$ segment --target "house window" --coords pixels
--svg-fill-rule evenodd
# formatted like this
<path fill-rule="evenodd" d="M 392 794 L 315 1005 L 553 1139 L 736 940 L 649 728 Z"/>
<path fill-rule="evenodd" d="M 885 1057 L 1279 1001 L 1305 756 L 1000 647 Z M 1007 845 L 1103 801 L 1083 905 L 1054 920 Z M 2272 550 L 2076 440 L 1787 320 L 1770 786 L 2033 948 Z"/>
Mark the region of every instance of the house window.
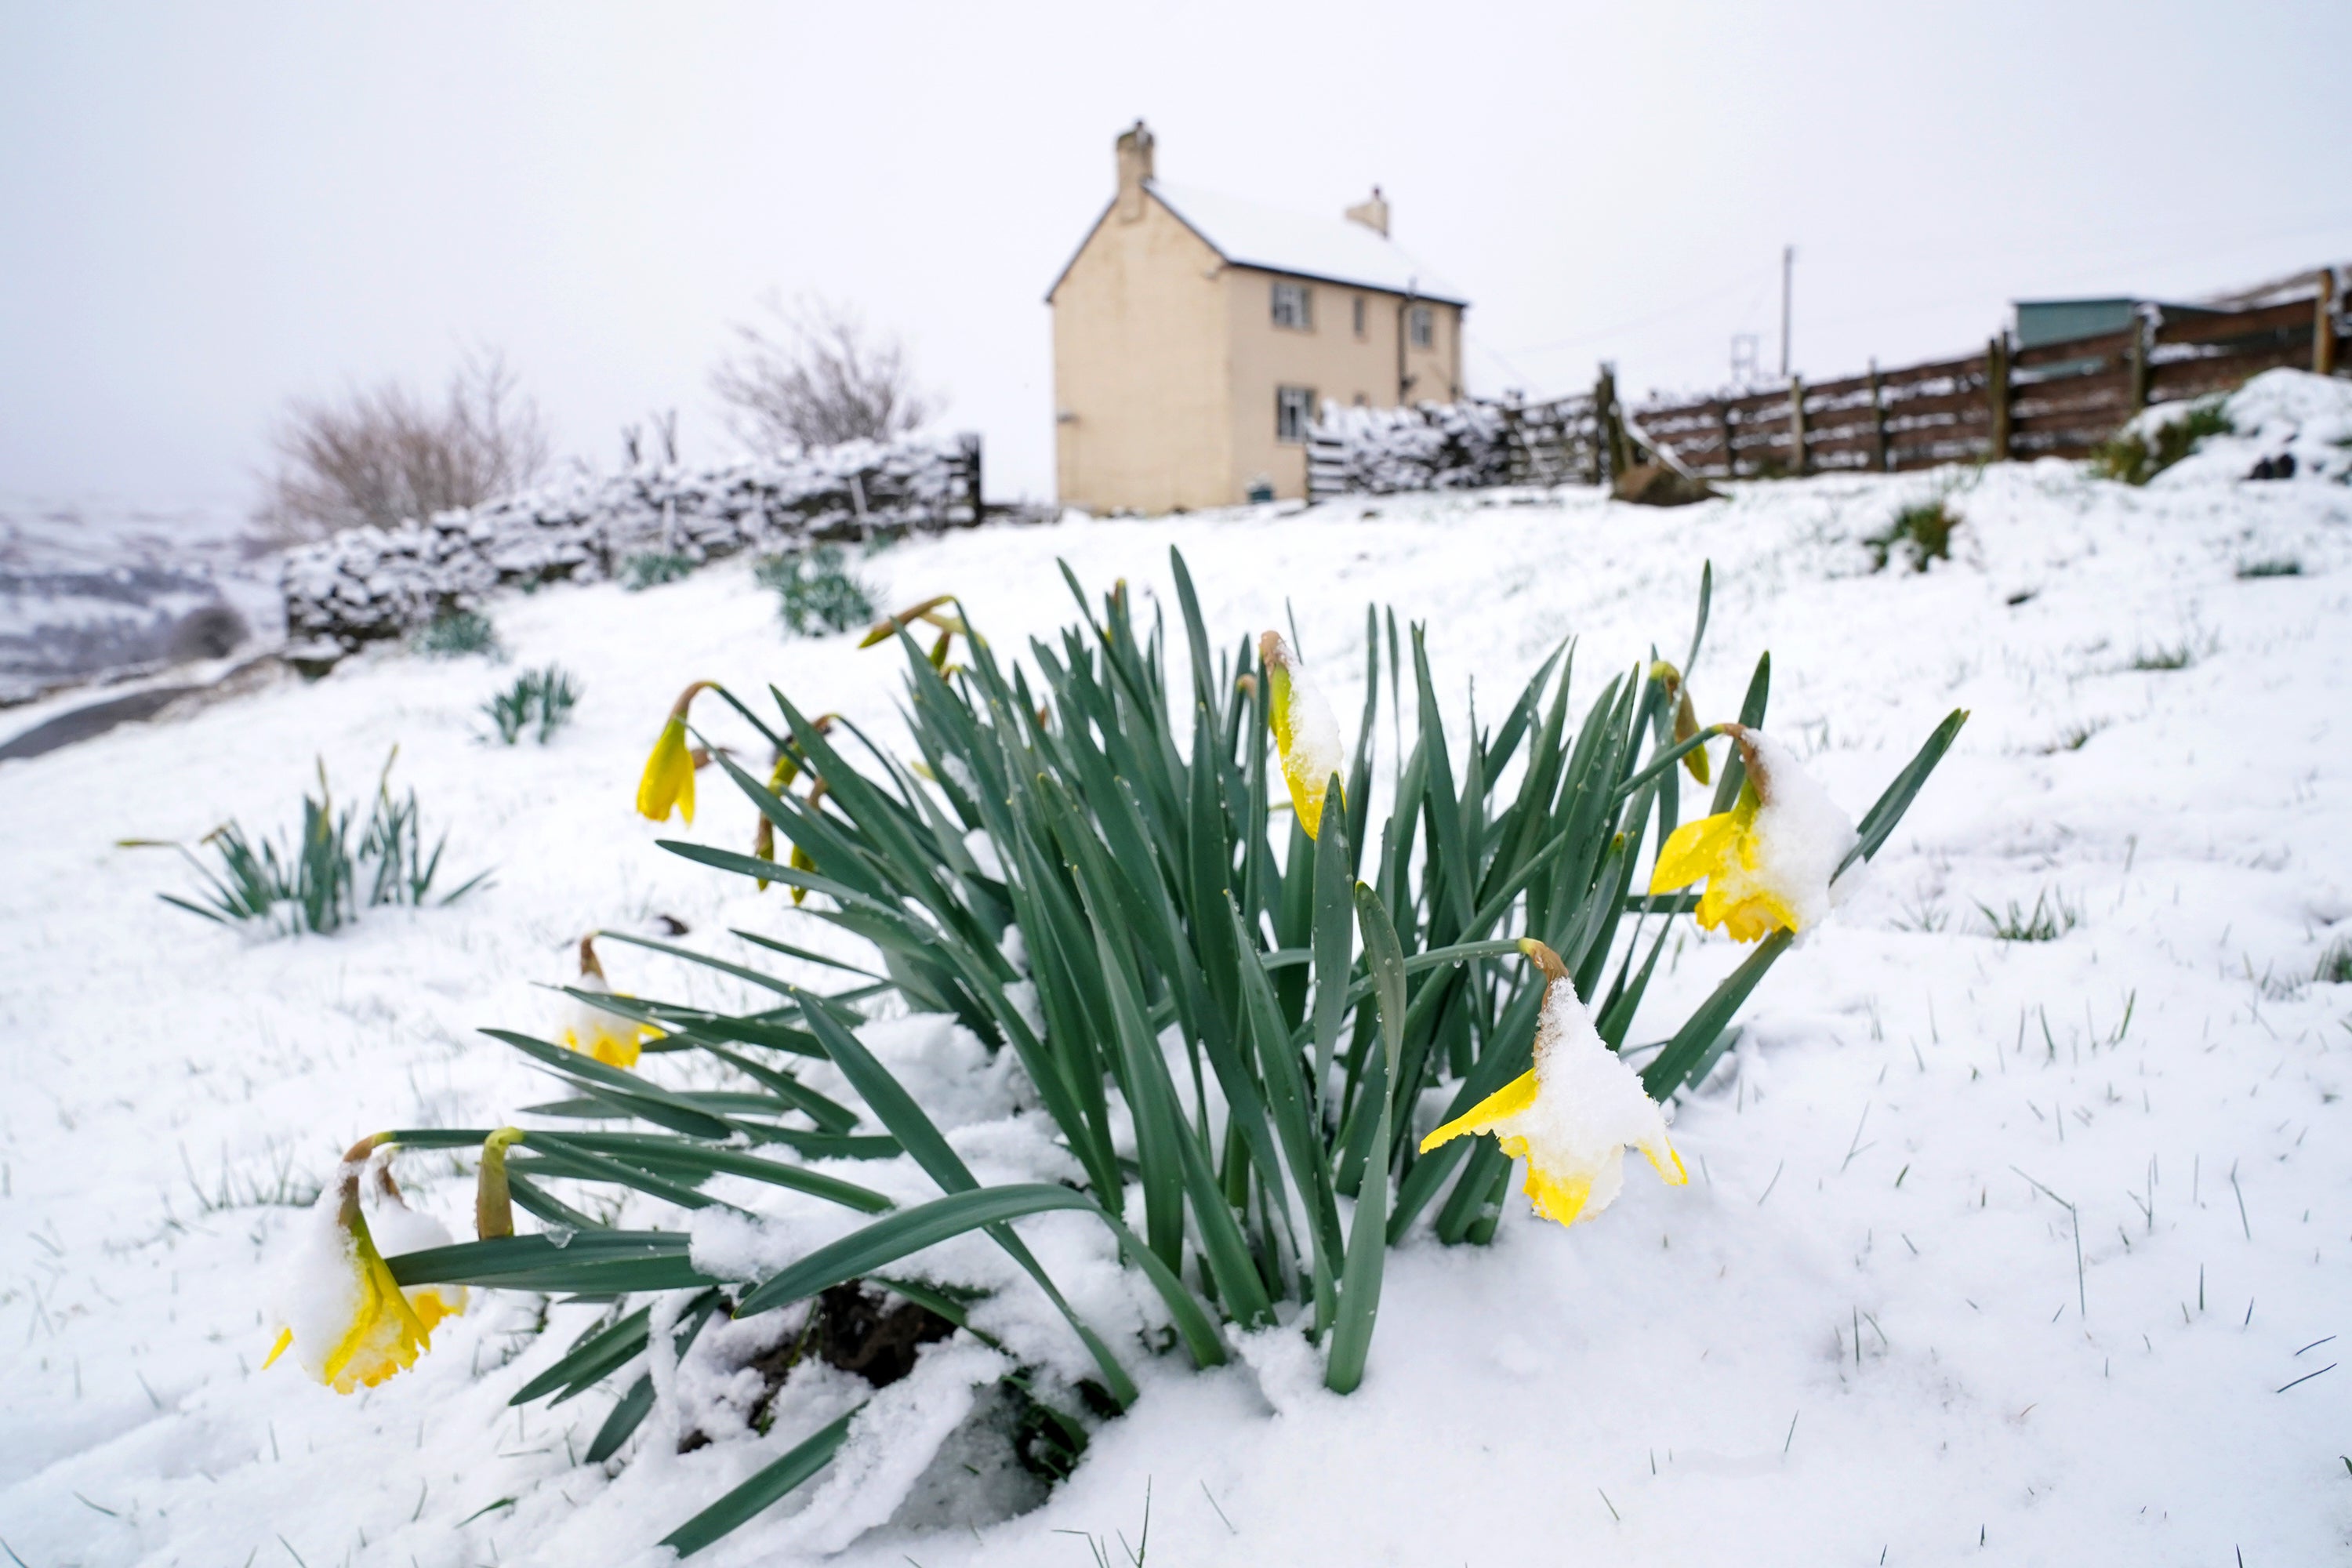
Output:
<path fill-rule="evenodd" d="M 1352 303 L 1352 323 L 1354 335 L 1360 339 L 1366 335 L 1367 326 L 1367 300 L 1363 295 L 1356 295 Z"/>
<path fill-rule="evenodd" d="M 1293 386 L 1279 386 L 1276 396 L 1276 440 L 1286 444 L 1299 444 L 1304 442 L 1315 415 L 1316 393 L 1310 388 Z"/>
<path fill-rule="evenodd" d="M 1271 304 L 1272 320 L 1275 326 L 1302 331 L 1312 330 L 1309 286 L 1303 283 L 1276 281 L 1272 285 Z"/>
<path fill-rule="evenodd" d="M 1418 305 L 1412 307 L 1410 314 L 1410 332 L 1412 347 L 1425 350 L 1433 347 L 1434 331 L 1433 310 L 1430 306 Z"/>

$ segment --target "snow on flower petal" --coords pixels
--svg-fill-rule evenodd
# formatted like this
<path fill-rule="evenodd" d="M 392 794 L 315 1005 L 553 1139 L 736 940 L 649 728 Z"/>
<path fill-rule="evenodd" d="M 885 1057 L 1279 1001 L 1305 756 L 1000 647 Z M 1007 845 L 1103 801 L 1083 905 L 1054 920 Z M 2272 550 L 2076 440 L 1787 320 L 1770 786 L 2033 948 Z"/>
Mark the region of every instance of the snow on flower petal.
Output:
<path fill-rule="evenodd" d="M 1629 1146 L 1640 1148 L 1665 1182 L 1684 1185 L 1687 1173 L 1668 1142 L 1662 1109 L 1643 1091 L 1639 1078 L 1602 1042 L 1556 953 L 1531 940 L 1521 943 L 1549 976 L 1534 1043 L 1532 1068 L 1421 1142 L 1423 1153 L 1459 1136 L 1492 1132 L 1507 1156 L 1528 1163 L 1524 1185 L 1537 1214 L 1566 1226 L 1601 1213 L 1622 1191 L 1623 1151 Z"/>
<path fill-rule="evenodd" d="M 1280 634 L 1267 630 L 1260 638 L 1260 657 L 1268 677 L 1268 722 L 1277 746 L 1284 775 L 1297 817 L 1310 838 L 1317 837 L 1328 788 L 1334 774 L 1344 773 L 1345 753 L 1338 720 L 1308 677 L 1302 663 Z"/>
<path fill-rule="evenodd" d="M 578 996 L 568 996 L 557 1034 L 562 1044 L 608 1066 L 626 1069 L 635 1068 L 646 1040 L 660 1037 L 662 1032 L 655 1026 L 624 1016 Z M 580 944 L 580 975 L 574 990 L 620 995 L 611 991 L 593 945 L 593 938 L 583 937 Z"/>
<path fill-rule="evenodd" d="M 1852 822 L 1780 743 L 1757 729 L 1730 725 L 1746 762 L 1748 779 L 1733 809 L 1681 825 L 1660 847 L 1650 888 L 1654 895 L 1706 881 L 1695 914 L 1702 928 L 1725 930 L 1736 942 L 1755 942 L 1780 929 L 1801 934 L 1825 919 L 1840 896 L 1832 879 L 1858 838 Z"/>
<path fill-rule="evenodd" d="M 341 1394 L 377 1384 L 410 1366 L 429 1345 L 431 1327 L 392 1276 L 362 1210 L 359 1178 L 376 1141 L 371 1137 L 354 1147 L 309 1216 L 289 1270 L 280 1282 L 279 1332 L 265 1367 L 289 1351 L 308 1374 Z M 435 1321 L 455 1309 L 435 1289 Z"/>

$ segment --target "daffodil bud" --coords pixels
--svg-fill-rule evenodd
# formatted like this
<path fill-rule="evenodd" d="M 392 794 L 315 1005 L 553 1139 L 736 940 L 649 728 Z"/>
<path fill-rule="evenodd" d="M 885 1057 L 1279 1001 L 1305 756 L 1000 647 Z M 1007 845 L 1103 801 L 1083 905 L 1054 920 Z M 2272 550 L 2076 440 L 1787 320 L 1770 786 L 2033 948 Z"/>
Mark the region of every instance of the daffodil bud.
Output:
<path fill-rule="evenodd" d="M 687 717 L 695 695 L 717 683 L 700 679 L 687 687 L 677 699 L 650 753 L 639 784 L 636 810 L 648 820 L 666 821 L 675 806 L 686 824 L 692 825 L 695 807 L 695 763 L 687 742 Z"/>
<path fill-rule="evenodd" d="M 1756 942 L 1777 929 L 1802 934 L 1825 918 L 1837 900 L 1832 882 L 1857 838 L 1853 824 L 1782 745 L 1756 728 L 1726 725 L 1741 750 L 1748 777 L 1734 809 L 1681 825 L 1660 847 L 1650 888 L 1653 895 L 1706 881 L 1695 915 L 1703 928 L 1725 930 L 1736 942 Z"/>
<path fill-rule="evenodd" d="M 1261 636 L 1258 653 L 1268 681 L 1268 723 L 1276 743 L 1284 775 L 1297 818 L 1310 838 L 1317 837 L 1327 792 L 1334 775 L 1342 773 L 1346 759 L 1337 718 L 1307 675 L 1302 663 L 1279 633 L 1269 630 Z"/>
<path fill-rule="evenodd" d="M 526 1133 L 520 1129 L 508 1125 L 496 1130 L 486 1138 L 481 1153 L 476 1203 L 477 1238 L 486 1239 L 514 1235 L 510 1186 L 507 1168 L 507 1150 L 526 1141 Z"/>
<path fill-rule="evenodd" d="M 1696 737 L 1701 729 L 1688 688 L 1676 668 L 1664 660 L 1653 661 L 1648 673 L 1651 679 L 1659 682 L 1674 707 L 1673 735 L 1676 745 Z M 1696 782 L 1704 784 L 1711 783 L 1711 769 L 1704 744 L 1685 754 L 1682 762 Z"/>
<path fill-rule="evenodd" d="M 1623 1151 L 1638 1146 L 1664 1181 L 1679 1186 L 1688 1180 L 1684 1166 L 1668 1142 L 1662 1110 L 1643 1090 L 1639 1078 L 1600 1037 L 1559 956 L 1540 942 L 1523 938 L 1518 946 L 1547 977 L 1529 1071 L 1424 1139 L 1419 1147 L 1424 1153 L 1457 1137 L 1492 1132 L 1507 1158 L 1527 1160 L 1525 1188 L 1537 1213 L 1565 1226 L 1601 1213 L 1622 1191 Z"/>

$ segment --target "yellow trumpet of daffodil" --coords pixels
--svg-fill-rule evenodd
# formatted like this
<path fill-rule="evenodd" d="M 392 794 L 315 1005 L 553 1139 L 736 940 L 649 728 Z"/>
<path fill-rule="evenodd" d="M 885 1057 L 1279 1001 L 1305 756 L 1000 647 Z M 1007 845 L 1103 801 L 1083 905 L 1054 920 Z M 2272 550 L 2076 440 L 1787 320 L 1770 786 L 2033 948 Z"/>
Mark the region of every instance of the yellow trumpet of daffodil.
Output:
<path fill-rule="evenodd" d="M 1278 750 L 1282 769 L 1297 819 L 1310 838 L 1317 837 L 1327 793 L 1333 775 L 1344 772 L 1345 754 L 1337 718 L 1310 680 L 1300 660 L 1279 633 L 1268 630 L 1260 637 L 1259 655 L 1267 677 L 1267 719 Z"/>
<path fill-rule="evenodd" d="M 383 1140 L 377 1136 L 362 1140 L 347 1152 L 334 1182 L 320 1198 L 288 1284 L 278 1338 L 264 1363 L 265 1368 L 290 1350 L 307 1373 L 341 1394 L 377 1384 L 412 1365 L 428 1345 L 433 1326 L 464 1309 L 464 1289 L 436 1285 L 406 1291 L 394 1279 L 362 1205 L 362 1174 Z M 376 1222 L 396 1253 L 448 1244 L 448 1234 L 436 1223 L 406 1208 L 386 1172 L 379 1172 Z"/>
<path fill-rule="evenodd" d="M 1838 899 L 1832 882 L 1857 837 L 1851 821 L 1782 745 L 1754 727 L 1725 725 L 1740 748 L 1748 776 L 1733 809 L 1683 824 L 1661 845 L 1649 889 L 1654 895 L 1707 881 L 1695 913 L 1702 928 L 1722 929 L 1737 942 L 1755 942 L 1780 929 L 1801 934 L 1826 917 Z"/>
<path fill-rule="evenodd" d="M 661 1037 L 664 1031 L 575 996 L 568 996 L 558 1038 L 563 1045 L 608 1066 L 629 1070 L 636 1065 L 645 1041 Z M 583 937 L 579 945 L 580 975 L 576 990 L 622 995 L 611 990 L 590 937 Z"/>
<path fill-rule="evenodd" d="M 1670 662 L 1660 660 L 1653 662 L 1648 674 L 1664 687 L 1668 700 L 1675 704 L 1673 736 L 1676 745 L 1690 740 L 1701 731 L 1694 703 L 1680 672 Z M 1705 745 L 1686 752 L 1681 761 L 1695 781 L 1702 785 L 1711 783 L 1711 768 Z"/>
<path fill-rule="evenodd" d="M 695 761 L 687 741 L 687 717 L 694 696 L 717 683 L 699 679 L 685 689 L 677 700 L 649 755 L 639 784 L 636 810 L 650 821 L 667 821 L 674 806 L 689 826 L 695 812 Z"/>
<path fill-rule="evenodd" d="M 1565 1226 L 1604 1211 L 1622 1190 L 1624 1149 L 1637 1146 L 1668 1184 L 1686 1184 L 1686 1171 L 1668 1142 L 1662 1110 L 1643 1090 L 1639 1078 L 1601 1039 L 1557 953 L 1531 938 L 1518 944 L 1548 977 L 1529 1071 L 1422 1140 L 1424 1153 L 1457 1137 L 1492 1132 L 1507 1158 L 1527 1160 L 1525 1188 L 1537 1213 Z"/>

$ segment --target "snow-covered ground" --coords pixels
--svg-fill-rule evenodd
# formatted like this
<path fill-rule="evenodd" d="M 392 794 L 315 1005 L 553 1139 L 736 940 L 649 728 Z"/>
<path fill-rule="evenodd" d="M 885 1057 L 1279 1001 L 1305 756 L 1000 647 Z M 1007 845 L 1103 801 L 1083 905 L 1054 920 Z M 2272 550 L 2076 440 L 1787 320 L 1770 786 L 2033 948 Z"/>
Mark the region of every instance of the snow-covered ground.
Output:
<path fill-rule="evenodd" d="M 225 655 L 250 656 L 284 640 L 276 558 L 263 553 L 245 518 L 226 506 L 147 509 L 100 497 L 75 500 L 0 494 L 0 740 L 90 699 L 88 683 L 104 683 L 114 696 L 161 681 L 204 682 L 217 676 Z"/>
<path fill-rule="evenodd" d="M 1070 617 L 1056 556 L 1091 585 L 1166 595 L 1168 546 L 1183 550 L 1218 635 L 1284 625 L 1286 603 L 1334 706 L 1352 715 L 1366 601 L 1429 623 L 1432 663 L 1458 713 L 1474 679 L 1491 715 L 1559 637 L 1578 636 L 1578 710 L 1612 670 L 1686 640 L 1701 561 L 1715 562 L 1714 621 L 1693 681 L 1703 718 L 1728 717 L 1759 650 L 1775 658 L 1770 725 L 1856 813 L 1953 705 L 1975 717 L 1856 897 L 1770 975 L 1737 1055 L 1675 1114 L 1687 1189 L 1634 1175 L 1612 1212 L 1568 1232 L 1512 1208 L 1493 1247 L 1446 1249 L 1424 1234 L 1394 1254 L 1365 1387 L 1331 1397 L 1288 1334 L 1207 1375 L 1125 1344 L 1145 1394 L 1040 1510 L 983 1528 L 925 1528 L 887 1455 L 856 1447 L 796 1517 L 763 1520 L 698 1562 L 980 1565 L 1125 1561 L 1118 1536 L 1169 1564 L 1942 1562 L 2316 1564 L 2351 1549 L 2352 1249 L 2352 987 L 2310 978 L 2352 920 L 2352 489 L 2192 473 L 2131 491 L 2052 462 L 1954 474 L 1740 485 L 1728 501 L 1655 513 L 1582 492 L 1411 498 L 1148 521 L 988 530 L 902 545 L 865 564 L 893 603 L 952 590 L 1004 650 Z M 735 953 L 728 926 L 807 931 L 781 899 L 663 853 L 630 805 L 644 752 L 677 688 L 704 676 L 890 725 L 898 656 L 779 637 L 772 600 L 733 563 L 637 596 L 607 584 L 497 605 L 512 668 L 373 650 L 313 686 L 289 683 L 0 770 L 0 1541 L 26 1564 L 622 1564 L 819 1419 L 680 1454 L 657 1416 L 624 1468 L 576 1464 L 611 1396 L 510 1412 L 505 1399 L 590 1320 L 577 1308 L 535 1336 L 535 1300 L 479 1297 L 409 1374 L 346 1399 L 280 1365 L 262 1373 L 271 1279 L 341 1147 L 382 1127 L 493 1124 L 551 1088 L 477 1026 L 546 1026 L 580 932 L 685 921 L 689 942 Z M 495 862 L 496 886 L 450 909 L 373 911 L 339 937 L 259 942 L 194 921 L 152 897 L 184 883 L 172 858 L 113 841 L 287 823 L 320 758 L 344 791 L 365 788 L 393 744 L 459 876 Z M 578 721 L 546 748 L 483 745 L 474 706 L 519 668 L 556 659 L 582 679 Z M 1872 575 L 1860 542 L 1904 504 L 1948 487 L 1964 521 L 1948 564 Z M 951 1342 L 926 1359 L 893 1430 L 904 1448 L 947 1422 L 988 1352 Z M 1693 932 L 1649 995 L 1636 1041 L 1678 1019 L 1737 956 Z M 724 995 L 709 972 L 608 943 L 614 984 L 676 999 Z M 413 1200 L 464 1229 L 469 1167 L 414 1154 L 401 1167 Z M 869 1026 L 881 1047 L 958 1081 L 957 1042 L 906 1020 Z M 2042 901 L 2078 922 L 2049 942 L 1998 941 L 1980 910 Z M 709 773 L 693 837 L 747 846 L 751 813 Z M 975 1071 L 946 1119 L 985 1145 L 1003 1085 Z M 1117 1278 L 1071 1289 L 1117 1321 Z"/>

